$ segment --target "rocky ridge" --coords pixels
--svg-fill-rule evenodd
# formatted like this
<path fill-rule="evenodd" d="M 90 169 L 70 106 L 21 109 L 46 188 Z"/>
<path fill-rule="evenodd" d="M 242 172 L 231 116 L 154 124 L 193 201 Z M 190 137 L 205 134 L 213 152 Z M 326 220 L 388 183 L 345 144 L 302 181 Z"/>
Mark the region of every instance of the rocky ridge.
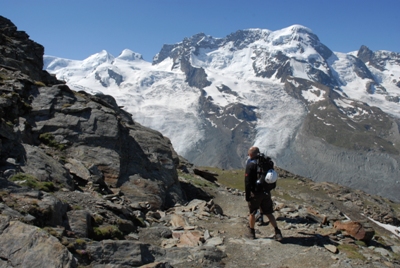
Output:
<path fill-rule="evenodd" d="M 168 138 L 133 121 L 131 116 L 117 105 L 113 98 L 105 95 L 95 96 L 82 92 L 73 91 L 62 82 L 41 69 L 41 46 L 31 41 L 28 35 L 20 31 L 7 19 L 0 17 L 1 58 L 0 75 L 0 138 L 0 267 L 242 267 L 261 264 L 273 267 L 399 267 L 399 238 L 364 217 L 361 213 L 382 223 L 399 224 L 399 206 L 389 200 L 329 183 L 316 183 L 279 169 L 281 180 L 273 194 L 277 219 L 285 237 L 281 244 L 271 239 L 271 228 L 267 225 L 258 226 L 257 240 L 247 240 L 243 236 L 247 221 L 247 211 L 241 190 L 224 186 L 207 171 L 200 172 L 204 178 L 200 177 L 197 168 L 176 154 Z M 29 51 L 24 52 L 23 47 L 30 47 L 39 52 L 36 64 L 24 64 L 32 60 Z M 347 226 L 349 221 L 358 227 L 357 232 Z"/>

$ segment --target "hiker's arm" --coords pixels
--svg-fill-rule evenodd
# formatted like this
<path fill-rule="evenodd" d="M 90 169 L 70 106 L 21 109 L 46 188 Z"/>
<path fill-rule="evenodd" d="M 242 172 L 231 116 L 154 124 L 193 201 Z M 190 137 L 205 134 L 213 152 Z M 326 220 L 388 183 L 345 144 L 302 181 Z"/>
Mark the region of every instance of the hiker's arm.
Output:
<path fill-rule="evenodd" d="M 245 174 L 245 199 L 246 201 L 250 201 L 250 200 L 251 194 L 250 196 L 251 190 L 251 178 L 252 174 L 250 166 L 252 165 L 250 164 L 249 163 L 246 167 Z"/>

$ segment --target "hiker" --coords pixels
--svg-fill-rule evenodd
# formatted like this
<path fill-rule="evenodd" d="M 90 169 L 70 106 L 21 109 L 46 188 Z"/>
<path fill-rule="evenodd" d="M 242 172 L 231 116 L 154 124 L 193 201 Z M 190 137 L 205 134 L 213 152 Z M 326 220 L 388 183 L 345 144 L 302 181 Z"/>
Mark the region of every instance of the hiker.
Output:
<path fill-rule="evenodd" d="M 248 151 L 249 160 L 247 162 L 245 172 L 245 198 L 248 204 L 250 214 L 249 215 L 249 223 L 247 237 L 252 239 L 256 238 L 254 229 L 256 220 L 256 213 L 259 208 L 261 214 L 266 215 L 274 229 L 275 232 L 274 239 L 278 241 L 282 241 L 282 235 L 280 229 L 278 228 L 276 220 L 273 214 L 273 202 L 271 198 L 270 190 L 263 187 L 257 186 L 257 180 L 259 179 L 258 168 L 258 158 L 260 154 L 258 147 L 252 146 Z M 273 163 L 271 160 L 271 168 L 273 168 Z"/>

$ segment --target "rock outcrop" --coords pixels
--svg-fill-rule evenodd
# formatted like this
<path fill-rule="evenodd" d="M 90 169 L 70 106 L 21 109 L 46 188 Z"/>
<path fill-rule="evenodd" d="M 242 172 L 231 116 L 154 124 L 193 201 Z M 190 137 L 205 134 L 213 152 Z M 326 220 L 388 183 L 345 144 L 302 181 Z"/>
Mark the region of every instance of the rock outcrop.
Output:
<path fill-rule="evenodd" d="M 0 117 L 0 150 L 1 213 L 8 216 L 7 228 L 3 228 L 2 243 L 5 248 L 18 231 L 26 237 L 36 236 L 37 230 L 20 224 L 19 220 L 40 227 L 48 227 L 62 238 L 65 233 L 72 237 L 92 238 L 97 239 L 120 237 L 131 232 L 141 225 L 146 226 L 141 218 L 141 211 L 154 211 L 171 207 L 186 202 L 177 176 L 178 157 L 169 140 L 158 132 L 144 127 L 133 121 L 131 115 L 120 108 L 112 97 L 103 95 L 94 96 L 83 92 L 76 92 L 43 70 L 43 47 L 31 40 L 25 32 L 20 31 L 6 18 L 0 16 Z M 13 264 L 32 266 L 36 261 L 59 254 L 51 253 L 34 260 L 29 257 L 10 254 L 15 249 L 11 248 L 0 257 Z M 73 266 L 77 263 L 68 251 L 64 248 L 66 258 L 61 267 Z M 36 255 L 32 249 L 27 248 L 18 252 L 31 252 Z M 49 249 L 56 247 L 49 243 Z M 49 234 L 43 240 L 49 239 Z"/>
<path fill-rule="evenodd" d="M 130 115 L 118 107 L 114 99 L 105 95 L 94 96 L 81 92 L 74 92 L 61 82 L 49 85 L 48 80 L 37 80 L 49 73 L 41 70 L 42 64 L 43 50 L 41 46 L 28 39 L 28 35 L 21 33 L 7 20 L 2 18 L 2 39 L 10 41 L 14 46 L 3 47 L 1 57 L 2 61 L 0 90 L 2 94 L 1 112 L 2 116 L 1 134 L 2 134 L 1 160 L 4 164 L 2 171 L 11 174 L 20 172 L 31 174 L 41 182 L 52 182 L 56 188 L 65 188 L 72 190 L 77 187 L 71 181 L 79 181 L 80 187 L 92 183 L 102 191 L 113 193 L 109 187 L 127 187 L 126 196 L 143 202 L 149 195 L 157 196 L 152 203 L 153 208 L 165 208 L 183 200 L 177 177 L 176 168 L 179 159 L 168 139 L 157 132 L 144 127 L 133 121 Z M 35 57 L 21 48 L 30 47 L 35 50 Z M 143 200 L 129 193 L 140 192 Z M 19 65 L 24 66 L 23 70 L 15 70 Z M 33 62 L 29 66 L 24 62 Z"/>
<path fill-rule="evenodd" d="M 8 217 L 0 216 L 0 223 L 2 227 L 0 231 L 0 262 L 6 262 L 9 264 L 3 267 L 77 267 L 77 261 L 68 250 L 68 249 L 61 244 L 58 239 L 51 235 L 47 232 L 37 227 L 23 223 L 19 221 L 13 221 Z"/>

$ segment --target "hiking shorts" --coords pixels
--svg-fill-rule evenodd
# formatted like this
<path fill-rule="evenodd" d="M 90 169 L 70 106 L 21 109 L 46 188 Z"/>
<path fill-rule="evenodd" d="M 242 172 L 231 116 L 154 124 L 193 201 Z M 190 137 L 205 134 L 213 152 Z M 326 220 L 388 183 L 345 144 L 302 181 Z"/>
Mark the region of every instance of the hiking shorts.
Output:
<path fill-rule="evenodd" d="M 269 193 L 268 194 L 262 193 L 254 193 L 256 194 L 251 193 L 252 197 L 248 204 L 250 214 L 255 214 L 259 208 L 263 214 L 272 214 L 273 212 L 273 202 Z"/>

